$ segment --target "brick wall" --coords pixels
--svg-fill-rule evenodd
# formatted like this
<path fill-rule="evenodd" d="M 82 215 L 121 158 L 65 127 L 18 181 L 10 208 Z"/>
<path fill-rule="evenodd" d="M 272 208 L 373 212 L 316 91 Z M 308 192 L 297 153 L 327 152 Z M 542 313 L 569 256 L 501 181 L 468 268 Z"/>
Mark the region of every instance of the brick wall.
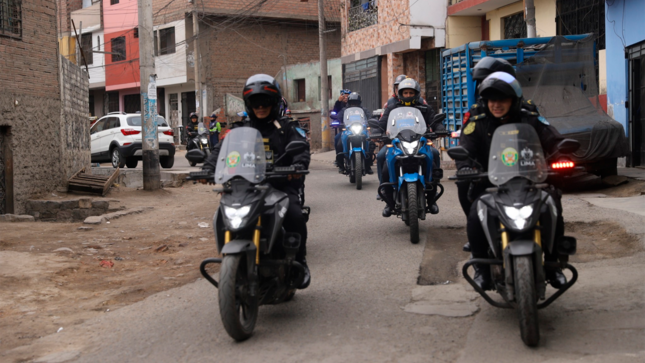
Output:
<path fill-rule="evenodd" d="M 241 97 L 241 93 L 245 80 L 252 75 L 258 73 L 264 73 L 275 76 L 284 65 L 319 61 L 318 29 L 317 24 L 305 23 L 277 24 L 273 22 L 259 22 L 250 18 L 236 27 L 222 31 L 217 31 L 213 28 L 205 25 L 200 25 L 200 31 L 209 32 L 200 39 L 200 46 L 202 57 L 204 78 L 209 90 L 209 107 L 215 108 L 222 107 L 224 93 L 230 93 Z M 328 59 L 340 57 L 340 32 L 332 32 L 327 35 L 326 42 Z M 211 18 L 206 20 L 210 24 L 221 24 L 222 18 Z M 188 71 L 191 76 L 194 69 L 189 67 Z"/>
<path fill-rule="evenodd" d="M 354 31 L 348 33 L 348 13 L 350 5 L 350 0 L 342 0 L 341 5 L 342 50 L 342 56 L 348 55 L 375 48 L 379 46 L 410 38 L 410 34 L 409 27 L 405 27 L 399 26 L 399 23 L 408 24 L 410 19 L 409 6 L 409 0 L 381 0 L 378 4 L 378 23 L 374 25 Z"/>
<path fill-rule="evenodd" d="M 82 0 L 56 0 L 59 9 L 58 14 L 58 20 L 59 32 L 63 33 L 70 32 L 74 32 L 71 24 L 71 12 L 77 10 L 82 9 Z M 26 1 L 23 1 L 23 8 L 25 5 Z M 78 27 L 78 24 L 75 25 Z"/>
<path fill-rule="evenodd" d="M 60 145 L 63 138 L 62 131 L 68 129 L 61 124 L 61 104 L 59 76 L 59 63 L 56 0 L 43 0 L 36 2 L 24 1 L 22 6 L 22 39 L 12 39 L 0 36 L 0 108 L 0 126 L 11 131 L 5 138 L 11 150 L 13 164 L 14 208 L 16 213 L 24 213 L 26 199 L 50 193 L 63 186 L 64 170 L 61 166 L 61 158 L 74 156 L 74 151 L 63 153 L 64 149 L 81 150 L 84 137 L 74 131 L 69 137 L 79 139 L 72 141 L 69 147 Z M 83 98 L 84 106 L 83 111 L 87 111 L 87 94 Z M 85 148 L 89 149 L 89 140 Z"/>

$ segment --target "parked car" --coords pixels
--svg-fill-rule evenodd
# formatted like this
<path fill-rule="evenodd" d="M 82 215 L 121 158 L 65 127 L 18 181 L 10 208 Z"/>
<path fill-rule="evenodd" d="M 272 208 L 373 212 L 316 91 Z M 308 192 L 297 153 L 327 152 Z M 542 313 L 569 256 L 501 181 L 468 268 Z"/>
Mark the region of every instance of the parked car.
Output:
<path fill-rule="evenodd" d="M 101 118 L 92 125 L 90 130 L 91 142 L 91 159 L 92 163 L 101 162 L 111 162 L 114 168 L 121 167 L 135 168 L 142 157 L 141 114 L 129 114 L 118 112 L 113 112 Z M 172 168 L 174 161 L 175 147 L 173 137 L 173 131 L 162 116 L 157 116 L 160 164 L 164 168 Z"/>

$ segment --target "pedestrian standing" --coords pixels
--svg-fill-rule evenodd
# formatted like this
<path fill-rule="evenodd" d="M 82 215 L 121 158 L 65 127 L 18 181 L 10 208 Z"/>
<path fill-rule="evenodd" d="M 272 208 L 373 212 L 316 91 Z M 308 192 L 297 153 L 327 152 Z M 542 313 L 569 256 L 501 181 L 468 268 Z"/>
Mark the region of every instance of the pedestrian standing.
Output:
<path fill-rule="evenodd" d="M 217 121 L 217 115 L 214 111 L 211 115 L 210 127 L 209 128 L 210 134 L 211 148 L 215 146 L 219 141 L 219 136 L 221 132 L 221 126 L 220 122 Z"/>

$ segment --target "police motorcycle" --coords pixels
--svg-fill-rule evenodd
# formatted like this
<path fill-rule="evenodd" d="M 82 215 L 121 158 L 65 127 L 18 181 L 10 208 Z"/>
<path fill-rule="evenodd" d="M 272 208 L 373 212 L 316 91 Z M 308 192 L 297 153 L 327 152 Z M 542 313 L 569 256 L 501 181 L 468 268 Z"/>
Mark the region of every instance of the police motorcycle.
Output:
<path fill-rule="evenodd" d="M 189 162 L 190 166 L 194 166 L 198 163 L 203 163 L 207 159 L 211 152 L 210 137 L 209 130 L 204 126 L 203 122 L 199 122 L 198 127 L 198 135 L 192 138 L 188 143 L 190 147 L 185 156 Z"/>
<path fill-rule="evenodd" d="M 451 180 L 469 179 L 477 182 L 487 177 L 494 187 L 488 188 L 476 205 L 478 216 L 489 244 L 489 259 L 472 259 L 463 266 L 463 276 L 488 303 L 499 308 L 512 308 L 518 311 L 522 341 L 529 346 L 536 346 L 539 341 L 538 310 L 547 307 L 575 283 L 578 275 L 576 269 L 568 263 L 568 257 L 576 253 L 576 238 L 565 236 L 554 252 L 557 212 L 555 201 L 544 189 L 551 187 L 545 181 L 550 174 L 557 173 L 557 162 L 548 168 L 547 161 L 553 156 L 545 156 L 536 132 L 530 125 L 517 123 L 499 126 L 494 133 L 489 155 L 488 173 L 470 169 L 459 171 Z M 502 297 L 504 301 L 494 300 L 474 282 L 466 270 L 473 264 L 490 264 L 494 290 Z M 546 272 L 556 268 L 569 269 L 573 275 L 570 281 L 546 299 Z M 576 140 L 565 139 L 559 143 L 555 154 L 569 154 L 578 150 L 579 144 Z M 455 147 L 448 150 L 449 156 L 456 160 L 467 160 L 471 157 L 463 147 Z M 558 255 L 558 262 L 544 261 L 545 250 Z"/>
<path fill-rule="evenodd" d="M 237 341 L 247 340 L 252 334 L 258 317 L 258 306 L 268 304 L 276 304 L 291 300 L 304 278 L 304 267 L 294 259 L 300 245 L 301 235 L 296 233 L 287 233 L 282 226 L 289 203 L 287 194 L 273 188 L 267 181 L 279 179 L 289 180 L 292 176 L 309 174 L 307 170 L 296 170 L 294 166 L 283 167 L 267 164 L 262 136 L 258 130 L 248 127 L 240 127 L 231 130 L 223 142 L 217 163 L 214 181 L 223 187 L 213 190 L 222 194 L 220 205 L 214 217 L 213 223 L 218 252 L 224 257 L 204 259 L 200 266 L 201 275 L 218 289 L 220 313 L 223 324 L 228 334 Z M 294 155 L 303 151 L 306 146 L 305 141 L 295 141 L 288 144 L 285 152 L 276 162 L 286 155 Z M 211 179 L 214 175 L 208 171 L 190 173 L 189 180 Z M 215 280 L 206 270 L 208 264 L 220 264 L 219 281 Z M 309 214 L 309 207 L 303 207 L 306 221 Z"/>
<path fill-rule="evenodd" d="M 346 174 L 349 176 L 350 183 L 355 183 L 357 191 L 362 189 L 362 179 L 366 174 L 366 152 L 369 148 L 369 139 L 367 131 L 367 119 L 363 109 L 359 107 L 350 107 L 345 110 L 342 122 L 344 126 L 341 136 Z"/>
<path fill-rule="evenodd" d="M 410 241 L 414 244 L 419 243 L 419 220 L 425 220 L 429 205 L 433 205 L 443 194 L 444 188 L 439 182 L 435 184 L 438 189 L 434 201 L 426 201 L 426 192 L 432 191 L 435 186 L 425 180 L 432 181 L 433 173 L 433 155 L 430 148 L 433 139 L 445 136 L 447 132 L 428 133 L 426 123 L 422 114 L 417 108 L 409 107 L 401 107 L 392 110 L 387 121 L 387 137 L 392 139 L 391 143 L 387 144 L 386 163 L 389 175 L 389 181 L 383 181 L 378 189 L 379 196 L 390 206 L 393 213 L 401 218 L 410 228 Z M 377 122 L 371 121 L 370 125 L 373 132 L 371 137 L 384 139 Z M 389 200 L 384 191 L 389 187 L 394 188 L 393 200 Z M 446 117 L 444 113 L 435 116 L 436 122 Z"/>
<path fill-rule="evenodd" d="M 338 118 L 338 113 L 335 111 L 331 111 L 330 114 L 330 126 L 334 131 L 334 136 L 338 134 L 339 131 L 342 127 L 342 123 Z"/>

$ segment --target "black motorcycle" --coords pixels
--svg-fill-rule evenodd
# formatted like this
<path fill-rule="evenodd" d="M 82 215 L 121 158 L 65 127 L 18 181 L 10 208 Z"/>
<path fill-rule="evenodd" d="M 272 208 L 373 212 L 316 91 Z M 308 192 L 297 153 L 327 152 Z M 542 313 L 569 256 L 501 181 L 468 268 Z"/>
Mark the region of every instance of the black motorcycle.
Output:
<path fill-rule="evenodd" d="M 185 157 L 189 162 L 190 166 L 195 166 L 196 164 L 205 162 L 210 154 L 211 150 L 210 138 L 209 131 L 201 121 L 198 125 L 198 134 L 187 142 L 187 151 Z"/>
<path fill-rule="evenodd" d="M 463 276 L 488 303 L 498 308 L 513 308 L 518 310 L 522 340 L 529 346 L 536 346 L 540 339 L 537 310 L 548 306 L 575 283 L 578 275 L 576 269 L 568 263 L 568 257 L 576 252 L 576 238 L 564 237 L 554 252 L 554 243 L 558 214 L 555 202 L 549 193 L 545 191 L 551 185 L 544 183 L 549 174 L 556 173 L 557 166 L 548 167 L 546 160 L 552 159 L 544 155 L 537 133 L 529 124 L 509 124 L 498 127 L 495 131 L 490 148 L 488 173 L 465 169 L 456 173 L 450 180 L 462 180 L 469 179 L 477 182 L 486 177 L 495 186 L 487 189 L 476 205 L 478 216 L 489 244 L 489 259 L 471 259 L 463 267 Z M 494 288 L 505 301 L 494 300 L 474 282 L 466 270 L 473 264 L 489 264 Z M 546 299 L 546 276 L 548 271 L 559 268 L 571 270 L 572 279 Z M 574 153 L 580 145 L 576 140 L 565 139 L 559 143 L 556 154 L 560 155 Z M 448 150 L 449 156 L 456 160 L 473 160 L 466 149 L 458 146 Z M 544 251 L 555 254 L 559 257 L 557 262 L 544 261 Z"/>
<path fill-rule="evenodd" d="M 213 224 L 218 251 L 224 257 L 205 259 L 200 266 L 201 274 L 218 289 L 221 320 L 228 334 L 237 341 L 247 340 L 253 333 L 258 314 L 258 306 L 266 304 L 275 304 L 291 300 L 304 278 L 304 267 L 295 260 L 302 239 L 299 234 L 286 232 L 282 225 L 289 205 L 287 194 L 272 187 L 268 182 L 302 177 L 310 172 L 291 166 L 285 167 L 271 166 L 266 163 L 263 140 L 258 130 L 248 127 L 242 127 L 231 130 L 224 140 L 217 163 L 214 181 L 224 186 L 214 191 L 222 193 L 220 205 L 214 217 Z M 294 155 L 303 151 L 307 146 L 304 141 L 295 141 L 287 144 L 285 154 L 276 159 L 276 163 L 287 155 Z M 208 264 L 221 264 L 219 282 L 213 279 L 206 270 Z M 194 172 L 188 177 L 193 180 L 205 178 L 204 172 Z M 310 209 L 303 206 L 303 212 L 307 221 Z"/>

